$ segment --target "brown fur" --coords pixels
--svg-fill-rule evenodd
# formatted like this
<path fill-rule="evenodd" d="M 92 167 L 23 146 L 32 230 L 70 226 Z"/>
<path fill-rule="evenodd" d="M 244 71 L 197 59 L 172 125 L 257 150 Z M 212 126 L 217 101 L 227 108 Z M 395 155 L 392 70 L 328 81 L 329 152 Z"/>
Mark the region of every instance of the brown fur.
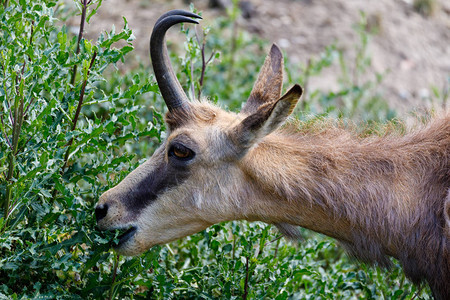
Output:
<path fill-rule="evenodd" d="M 215 223 L 230 220 L 257 220 L 277 225 L 287 236 L 296 237 L 295 224 L 337 238 L 357 259 L 389 266 L 388 255 L 397 258 L 402 265 L 406 275 L 417 283 L 427 280 L 436 299 L 450 299 L 450 112 L 436 117 L 426 125 L 403 134 L 392 131 L 384 135 L 360 137 L 351 130 L 324 122 L 302 125 L 290 123 L 278 129 L 292 111 L 302 92 L 300 86 L 295 86 L 280 98 L 282 78 L 282 62 L 280 50 L 274 45 L 255 84 L 248 102 L 239 114 L 225 111 L 209 103 L 188 103 L 188 109 L 172 110 L 165 116 L 170 130 L 168 138 L 148 161 L 128 175 L 121 183 L 101 196 L 97 209 L 99 227 L 106 230 L 136 228 L 133 232 L 123 238 L 117 250 L 126 255 L 138 254 L 157 244 L 166 243 L 199 231 Z M 181 144 L 195 154 L 187 160 L 180 160 L 170 153 L 173 146 Z"/>
<path fill-rule="evenodd" d="M 381 137 L 360 138 L 342 129 L 333 128 L 323 131 L 308 131 L 294 134 L 286 130 L 281 130 L 265 138 L 241 162 L 241 167 L 255 186 L 255 190 L 264 190 L 264 194 L 276 193 L 277 205 L 266 205 L 267 209 L 258 212 L 251 219 L 262 219 L 270 223 L 284 222 L 299 225 L 336 238 L 355 256 L 363 261 L 376 262 L 384 266 L 389 266 L 388 255 L 399 259 L 407 276 L 417 283 L 424 279 L 428 280 L 434 292 L 442 294 L 441 298 L 446 299 L 450 292 L 450 249 L 448 233 L 444 233 L 445 228 L 444 203 L 450 183 L 450 113 L 432 121 L 428 126 L 403 136 L 393 134 Z M 275 217 L 274 212 L 281 215 Z"/>

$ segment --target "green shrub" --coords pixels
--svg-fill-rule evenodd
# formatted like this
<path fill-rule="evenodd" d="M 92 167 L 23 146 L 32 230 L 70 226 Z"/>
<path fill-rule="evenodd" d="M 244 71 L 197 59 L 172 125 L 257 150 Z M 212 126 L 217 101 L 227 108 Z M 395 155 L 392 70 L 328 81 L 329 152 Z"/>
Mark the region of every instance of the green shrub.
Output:
<path fill-rule="evenodd" d="M 94 230 L 93 205 L 103 191 L 116 183 L 137 163 L 129 150 L 137 150 L 139 142 L 150 138 L 160 139 L 161 117 L 157 111 L 151 111 L 144 117 L 136 101 L 141 95 L 158 89 L 148 76 L 127 76 L 107 91 L 99 87 L 106 85 L 105 70 L 124 58 L 125 54 L 133 50 L 131 43 L 133 36 L 125 21 L 125 27 L 119 32 L 102 33 L 95 43 L 85 39 L 80 35 L 71 37 L 66 27 L 57 28 L 58 8 L 57 1 L 12 1 L 1 9 L 0 20 L 0 84 L 1 116 L 0 155 L 0 200 L 2 208 L 0 218 L 0 294 L 10 297 L 34 297 L 38 295 L 59 296 L 77 294 L 81 296 L 100 296 L 103 290 L 109 290 L 110 275 L 105 275 L 104 268 L 109 269 L 112 259 L 108 242 Z M 88 5 L 80 7 L 87 19 L 94 13 L 101 1 L 94 1 Z M 124 41 L 125 46 L 118 48 L 111 47 L 117 41 Z"/>
<path fill-rule="evenodd" d="M 69 34 L 67 28 L 57 24 L 68 14 L 57 0 L 10 0 L 0 11 L 0 194 L 0 298 L 10 299 L 45 298 L 93 299 L 132 298 L 142 299 L 183 298 L 229 299 L 244 298 L 289 299 L 308 298 L 378 298 L 405 299 L 421 293 L 405 279 L 398 265 L 389 272 L 351 262 L 331 240 L 323 236 L 302 230 L 306 239 L 297 243 L 288 242 L 269 226 L 262 223 L 233 222 L 215 225 L 202 232 L 167 245 L 154 247 L 139 257 L 127 258 L 117 256 L 110 248 L 110 239 L 115 240 L 115 234 L 96 232 L 93 208 L 100 194 L 116 184 L 147 157 L 164 136 L 165 128 L 160 114 L 164 106 L 152 76 L 142 68 L 121 74 L 113 66 L 132 50 L 132 33 L 127 25 L 119 32 L 102 33 L 95 42 Z M 267 42 L 245 34 L 236 27 L 237 6 L 233 7 L 228 18 L 221 18 L 207 32 L 205 40 L 194 35 L 191 26 L 183 30 L 187 35 L 185 58 L 173 56 L 174 66 L 179 68 L 180 79 L 192 98 L 207 95 L 232 109 L 238 109 L 249 94 L 254 80 L 268 48 Z M 309 113 L 354 117 L 365 111 L 364 120 L 380 121 L 391 117 L 392 113 L 376 93 L 377 79 L 367 84 L 348 79 L 347 66 L 336 47 L 330 46 L 322 56 L 311 60 L 307 66 L 288 66 L 288 83 L 304 81 L 306 76 L 319 76 L 321 69 L 340 62 L 342 71 L 341 91 L 337 93 L 310 91 L 299 115 L 302 119 Z M 366 52 L 367 33 L 360 31 L 362 43 L 354 66 L 358 72 L 370 72 L 370 62 Z M 93 17 L 102 1 L 83 1 L 79 4 L 81 24 Z M 206 60 L 211 59 L 207 67 L 202 62 L 202 44 Z M 114 48 L 120 40 L 124 46 Z"/>

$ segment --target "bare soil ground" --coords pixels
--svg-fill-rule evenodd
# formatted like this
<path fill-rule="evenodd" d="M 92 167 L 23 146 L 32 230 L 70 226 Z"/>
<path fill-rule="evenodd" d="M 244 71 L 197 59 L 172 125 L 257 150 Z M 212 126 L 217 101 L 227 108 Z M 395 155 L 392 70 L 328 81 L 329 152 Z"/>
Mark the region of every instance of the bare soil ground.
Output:
<path fill-rule="evenodd" d="M 434 15 L 425 17 L 414 10 L 412 0 L 280 0 L 275 1 L 263 0 L 251 0 L 251 18 L 240 17 L 238 22 L 241 28 L 277 44 L 285 50 L 291 62 L 299 62 L 306 63 L 309 58 L 319 55 L 325 47 L 335 42 L 350 61 L 355 54 L 355 46 L 358 42 L 358 37 L 354 27 L 360 20 L 362 11 L 367 16 L 368 24 L 377 28 L 379 32 L 371 37 L 368 50 L 372 60 L 372 67 L 375 72 L 387 72 L 381 86 L 381 90 L 389 104 L 394 108 L 404 113 L 415 108 L 430 107 L 433 86 L 441 92 L 447 90 L 450 78 L 450 0 L 436 0 L 437 4 Z M 148 48 L 149 36 L 155 21 L 163 13 L 174 8 L 189 9 L 189 4 L 181 0 L 166 1 L 134 0 L 104 0 L 98 15 L 93 18 L 90 25 L 86 29 L 88 37 L 96 38 L 100 30 L 110 30 L 113 23 L 118 30 L 123 26 L 122 16 L 126 17 L 136 37 L 134 44 L 137 50 L 137 54 L 146 60 L 148 56 Z M 310 88 L 317 88 L 333 90 L 337 87 L 338 65 L 327 70 L 319 77 L 311 79 Z M 211 24 L 215 17 L 226 14 L 225 10 L 208 8 L 208 0 L 193 1 L 196 8 L 203 11 L 203 25 Z M 77 26 L 78 20 L 74 19 L 72 25 Z"/>

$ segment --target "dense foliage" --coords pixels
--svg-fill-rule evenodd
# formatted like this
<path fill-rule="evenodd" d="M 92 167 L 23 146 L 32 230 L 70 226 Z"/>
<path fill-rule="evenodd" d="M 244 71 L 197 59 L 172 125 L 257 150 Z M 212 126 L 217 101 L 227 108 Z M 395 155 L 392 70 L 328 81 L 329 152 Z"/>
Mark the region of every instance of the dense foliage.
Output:
<path fill-rule="evenodd" d="M 330 239 L 305 231 L 306 239 L 295 243 L 287 241 L 269 226 L 261 223 L 236 222 L 214 225 L 210 229 L 168 245 L 154 247 L 140 257 L 126 258 L 116 255 L 110 248 L 110 241 L 116 238 L 115 233 L 101 233 L 96 230 L 93 208 L 100 194 L 117 183 L 147 157 L 165 134 L 162 112 L 163 106 L 155 83 L 148 70 L 142 68 L 119 73 L 114 66 L 132 51 L 133 34 L 126 21 L 123 30 L 100 33 L 96 42 L 83 38 L 83 27 L 103 4 L 101 0 L 76 0 L 80 22 L 79 35 L 72 36 L 63 22 L 74 14 L 64 3 L 56 0 L 4 0 L 0 13 L 0 298 L 10 299 L 45 298 L 140 298 L 266 298 L 270 299 L 307 298 L 412 298 L 418 290 L 407 281 L 398 266 L 388 272 L 350 261 Z M 173 56 L 174 65 L 179 68 L 180 78 L 192 98 L 207 95 L 232 109 L 238 109 L 249 92 L 269 45 L 265 42 L 249 36 L 236 28 L 237 5 L 226 19 L 219 19 L 214 27 L 195 33 L 187 26 L 183 30 L 187 37 L 185 58 Z M 353 118 L 358 116 L 367 121 L 381 121 L 393 117 L 393 113 L 380 98 L 375 86 L 383 76 L 376 74 L 363 83 L 350 78 L 348 68 L 355 77 L 370 72 L 370 60 L 365 51 L 368 39 L 363 20 L 357 29 L 361 38 L 356 61 L 349 65 L 342 61 L 340 52 L 331 45 L 320 58 L 311 59 L 307 66 L 287 66 L 288 82 L 306 82 L 309 76 L 318 76 L 323 68 L 340 61 L 343 73 L 340 92 L 309 91 L 298 117 L 304 119 L 311 113 Z M 416 298 L 427 297 L 427 292 L 419 292 Z"/>

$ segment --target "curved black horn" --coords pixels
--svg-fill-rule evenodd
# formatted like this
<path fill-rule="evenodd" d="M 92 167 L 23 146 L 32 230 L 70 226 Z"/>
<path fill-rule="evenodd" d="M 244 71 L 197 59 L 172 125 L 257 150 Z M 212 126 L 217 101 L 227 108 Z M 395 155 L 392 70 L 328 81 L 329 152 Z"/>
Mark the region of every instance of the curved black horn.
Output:
<path fill-rule="evenodd" d="M 202 17 L 194 13 L 183 10 L 175 9 L 176 10 L 172 10 L 165 13 L 159 17 L 155 24 L 155 28 L 157 26 L 160 21 L 169 16 L 176 15 L 184 16 L 192 18 L 197 18 L 202 19 Z M 196 21 L 193 23 L 197 23 Z"/>
<path fill-rule="evenodd" d="M 190 18 L 201 18 L 201 17 L 193 13 L 181 10 L 173 10 L 164 14 L 157 20 L 152 33 L 150 41 L 150 53 L 154 71 L 162 96 L 169 110 L 182 107 L 182 106 L 187 104 L 188 99 L 179 82 L 175 74 L 171 65 L 165 42 L 165 34 L 170 27 L 176 24 L 185 22 L 198 24 L 198 21 Z"/>

